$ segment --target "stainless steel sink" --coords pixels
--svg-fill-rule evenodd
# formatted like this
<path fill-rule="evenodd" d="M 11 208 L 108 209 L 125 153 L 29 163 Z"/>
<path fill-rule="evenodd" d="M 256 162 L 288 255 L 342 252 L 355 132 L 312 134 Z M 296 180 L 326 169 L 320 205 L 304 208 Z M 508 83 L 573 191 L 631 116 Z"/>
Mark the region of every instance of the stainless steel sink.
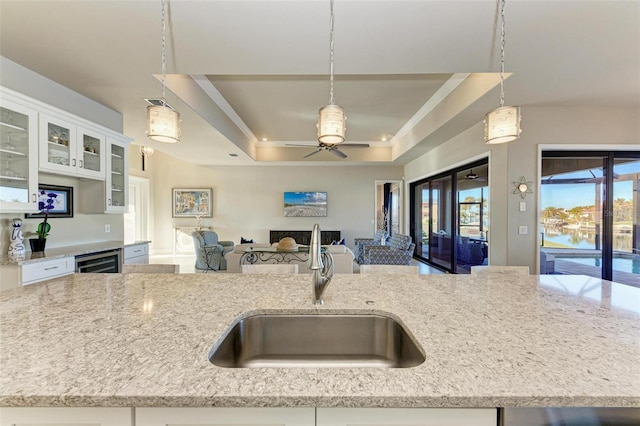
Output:
<path fill-rule="evenodd" d="M 385 314 L 364 314 L 261 314 L 251 315 L 240 320 L 224 335 L 219 339 L 210 351 L 209 361 L 218 366 L 232 368 L 296 367 L 373 367 L 400 368 L 417 366 L 425 360 L 424 352 L 408 331 L 398 321 Z"/>

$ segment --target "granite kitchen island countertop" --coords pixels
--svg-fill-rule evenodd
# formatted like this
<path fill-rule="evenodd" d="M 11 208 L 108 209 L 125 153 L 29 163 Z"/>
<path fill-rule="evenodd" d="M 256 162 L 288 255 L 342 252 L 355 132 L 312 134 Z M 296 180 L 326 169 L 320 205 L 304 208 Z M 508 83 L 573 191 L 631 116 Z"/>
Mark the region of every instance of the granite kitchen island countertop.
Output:
<path fill-rule="evenodd" d="M 455 407 L 640 406 L 640 289 L 584 276 L 504 276 L 423 275 L 415 276 L 336 275 L 326 291 L 322 307 L 311 304 L 311 277 L 303 275 L 179 274 L 77 274 L 0 293 L 0 406 L 205 407 L 209 406 L 246 407 Z M 274 312 L 300 313 L 346 313 L 385 312 L 400 320 L 424 349 L 426 362 L 411 368 L 219 368 L 208 361 L 210 348 L 238 316 L 251 312 Z"/>

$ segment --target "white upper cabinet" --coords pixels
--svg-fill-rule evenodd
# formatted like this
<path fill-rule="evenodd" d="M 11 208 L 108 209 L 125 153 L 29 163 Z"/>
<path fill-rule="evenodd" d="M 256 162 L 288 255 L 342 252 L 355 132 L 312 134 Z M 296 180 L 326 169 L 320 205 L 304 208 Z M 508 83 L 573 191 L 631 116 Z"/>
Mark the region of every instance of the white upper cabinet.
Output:
<path fill-rule="evenodd" d="M 110 138 L 108 138 L 108 148 L 109 152 L 108 159 L 106 190 L 106 207 L 105 212 L 112 213 L 126 213 L 128 210 L 128 145 Z"/>
<path fill-rule="evenodd" d="M 37 212 L 37 187 L 38 183 L 37 166 L 38 151 L 37 142 L 37 125 L 38 115 L 37 111 L 11 100 L 12 96 L 7 92 L 0 90 L 0 213 Z"/>
<path fill-rule="evenodd" d="M 106 136 L 97 131 L 78 126 L 72 122 L 46 114 L 40 114 L 40 156 L 39 165 L 40 171 L 97 179 L 105 179 L 105 146 Z"/>

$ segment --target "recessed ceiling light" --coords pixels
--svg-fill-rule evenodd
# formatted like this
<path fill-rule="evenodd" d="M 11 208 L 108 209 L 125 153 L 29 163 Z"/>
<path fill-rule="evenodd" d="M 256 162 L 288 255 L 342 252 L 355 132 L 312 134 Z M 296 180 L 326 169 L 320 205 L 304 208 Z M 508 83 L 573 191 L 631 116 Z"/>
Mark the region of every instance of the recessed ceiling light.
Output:
<path fill-rule="evenodd" d="M 263 136 L 262 141 L 266 141 L 264 142 L 268 141 L 268 138 L 264 137 Z"/>
<path fill-rule="evenodd" d="M 386 142 L 387 141 L 387 137 L 383 137 L 382 136 L 381 141 Z"/>

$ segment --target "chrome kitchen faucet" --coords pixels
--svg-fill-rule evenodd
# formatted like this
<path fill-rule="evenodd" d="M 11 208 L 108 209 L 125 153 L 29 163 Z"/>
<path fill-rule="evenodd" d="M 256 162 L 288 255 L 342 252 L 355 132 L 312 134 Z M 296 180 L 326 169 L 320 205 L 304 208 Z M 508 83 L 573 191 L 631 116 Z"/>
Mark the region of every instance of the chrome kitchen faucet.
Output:
<path fill-rule="evenodd" d="M 313 303 L 316 305 L 323 305 L 322 294 L 332 279 L 333 273 L 333 261 L 330 253 L 329 252 L 325 258 L 327 265 L 323 262 L 321 244 L 321 232 L 319 224 L 314 224 L 311 237 L 309 259 L 309 267 L 312 271 L 313 297 Z"/>

